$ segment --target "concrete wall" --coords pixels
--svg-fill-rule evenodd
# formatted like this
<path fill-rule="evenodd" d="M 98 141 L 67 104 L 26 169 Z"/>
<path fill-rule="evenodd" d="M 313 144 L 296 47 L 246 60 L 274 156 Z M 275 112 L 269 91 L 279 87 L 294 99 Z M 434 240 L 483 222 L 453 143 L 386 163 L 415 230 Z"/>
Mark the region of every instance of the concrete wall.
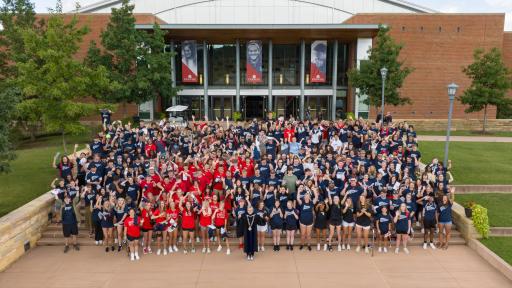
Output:
<path fill-rule="evenodd" d="M 6 215 L 0 219 L 0 272 L 4 270 L 11 264 L 26 253 L 25 246 L 28 242 L 29 248 L 35 247 L 36 243 L 41 237 L 42 233 L 48 224 L 49 220 L 48 215 L 54 202 L 54 196 L 48 192 Z"/>
<path fill-rule="evenodd" d="M 416 131 L 445 131 L 447 128 L 447 119 L 397 119 L 395 122 L 407 121 L 407 123 L 414 125 Z M 475 119 L 452 119 L 452 131 L 462 130 L 469 131 L 481 131 L 483 126 L 483 120 Z M 487 125 L 487 131 L 512 131 L 512 119 L 489 119 Z"/>

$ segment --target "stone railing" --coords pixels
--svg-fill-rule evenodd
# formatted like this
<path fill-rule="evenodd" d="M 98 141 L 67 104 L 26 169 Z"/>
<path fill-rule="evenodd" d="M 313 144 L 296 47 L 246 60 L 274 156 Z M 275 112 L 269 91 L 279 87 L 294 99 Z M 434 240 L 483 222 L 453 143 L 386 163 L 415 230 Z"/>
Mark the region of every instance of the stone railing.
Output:
<path fill-rule="evenodd" d="M 41 237 L 42 233 L 49 223 L 49 217 L 55 198 L 50 192 L 48 192 L 33 200 L 19 208 L 0 218 L 0 271 L 4 270 L 23 255 L 31 248 L 35 247 L 36 243 Z"/>

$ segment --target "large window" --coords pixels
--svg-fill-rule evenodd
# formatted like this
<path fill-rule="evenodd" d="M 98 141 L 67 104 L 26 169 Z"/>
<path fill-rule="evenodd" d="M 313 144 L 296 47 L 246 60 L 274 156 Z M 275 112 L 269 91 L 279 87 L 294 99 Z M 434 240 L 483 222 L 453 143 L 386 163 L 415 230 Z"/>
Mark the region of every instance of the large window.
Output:
<path fill-rule="evenodd" d="M 236 44 L 207 44 L 208 50 L 208 77 L 209 85 L 222 86 L 236 86 Z"/>
<path fill-rule="evenodd" d="M 273 86 L 277 88 L 280 86 L 296 86 L 300 85 L 300 43 L 296 44 L 281 44 L 273 45 Z"/>
<path fill-rule="evenodd" d="M 340 87 L 347 87 L 348 85 L 348 78 L 347 74 L 348 68 L 348 44 L 340 43 L 338 45 L 338 51 L 337 82 L 337 86 Z"/>

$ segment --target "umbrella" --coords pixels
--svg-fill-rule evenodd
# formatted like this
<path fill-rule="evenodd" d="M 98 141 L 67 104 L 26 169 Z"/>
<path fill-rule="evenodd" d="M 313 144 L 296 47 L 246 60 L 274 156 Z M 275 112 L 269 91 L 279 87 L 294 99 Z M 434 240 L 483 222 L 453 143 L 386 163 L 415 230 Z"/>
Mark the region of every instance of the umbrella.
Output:
<path fill-rule="evenodd" d="M 188 109 L 188 106 L 180 105 L 175 105 L 177 106 L 173 106 L 166 109 L 167 112 L 180 112 L 184 111 Z"/>

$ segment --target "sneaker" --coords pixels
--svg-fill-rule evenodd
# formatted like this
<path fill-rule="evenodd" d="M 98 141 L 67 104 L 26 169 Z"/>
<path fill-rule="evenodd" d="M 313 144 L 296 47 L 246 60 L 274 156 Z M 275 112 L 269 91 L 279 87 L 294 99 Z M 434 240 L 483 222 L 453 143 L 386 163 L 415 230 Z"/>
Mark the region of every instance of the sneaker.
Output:
<path fill-rule="evenodd" d="M 102 245 L 103 244 L 103 240 L 99 240 L 99 245 Z"/>
<path fill-rule="evenodd" d="M 427 250 L 425 249 L 427 249 L 427 244 L 425 241 L 423 244 L 423 249 Z"/>
<path fill-rule="evenodd" d="M 144 255 L 148 254 L 148 252 L 147 248 L 143 248 L 143 253 Z"/>
<path fill-rule="evenodd" d="M 282 247 L 280 245 L 276 245 L 277 251 L 280 251 L 280 247 Z"/>
<path fill-rule="evenodd" d="M 113 246 L 111 246 L 111 251 L 114 252 L 115 251 L 115 247 Z"/>
<path fill-rule="evenodd" d="M 308 251 L 312 251 L 312 249 L 310 245 L 307 246 Z"/>
<path fill-rule="evenodd" d="M 173 248 L 175 252 L 178 252 L 179 251 L 177 246 L 175 245 L 174 244 Z"/>
<path fill-rule="evenodd" d="M 333 250 L 332 246 L 330 245 L 328 245 L 328 251 L 332 252 Z"/>
<path fill-rule="evenodd" d="M 264 252 L 265 250 L 264 246 L 262 244 L 261 248 L 261 252 Z"/>
<path fill-rule="evenodd" d="M 200 243 L 200 238 L 198 237 L 196 237 L 196 243 Z"/>
<path fill-rule="evenodd" d="M 290 251 L 293 251 L 294 249 L 293 245 L 290 245 Z"/>
<path fill-rule="evenodd" d="M 120 252 L 122 248 L 122 246 L 120 245 L 118 245 L 118 250 L 116 251 Z"/>
<path fill-rule="evenodd" d="M 382 247 L 379 247 L 378 250 L 379 253 L 383 252 L 382 251 Z"/>
<path fill-rule="evenodd" d="M 436 250 L 436 248 L 434 244 L 435 243 L 430 243 L 429 246 L 434 250 Z"/>
<path fill-rule="evenodd" d="M 424 233 L 425 229 L 424 231 L 424 228 L 421 228 L 421 233 Z"/>
<path fill-rule="evenodd" d="M 210 254 L 211 252 L 210 248 L 207 248 L 207 254 Z"/>
<path fill-rule="evenodd" d="M 417 228 L 421 227 L 421 225 L 419 221 L 417 223 L 416 221 L 416 226 Z"/>
<path fill-rule="evenodd" d="M 157 249 L 157 251 L 156 255 L 159 256 L 160 256 L 161 252 L 161 249 Z"/>
<path fill-rule="evenodd" d="M 202 253 L 206 253 L 206 248 L 204 246 L 202 249 Z"/>
<path fill-rule="evenodd" d="M 98 246 L 99 245 L 99 241 L 95 241 L 95 245 Z"/>
<path fill-rule="evenodd" d="M 395 254 L 398 254 L 399 252 L 399 248 L 395 248 Z"/>
<path fill-rule="evenodd" d="M 300 245 L 299 250 L 303 250 L 304 246 L 303 248 L 303 245 Z"/>
<path fill-rule="evenodd" d="M 140 260 L 140 258 L 137 252 L 135 254 L 135 258 L 136 260 Z"/>
<path fill-rule="evenodd" d="M 273 251 L 276 252 L 277 250 L 277 249 L 276 245 L 273 245 Z"/>
<path fill-rule="evenodd" d="M 67 253 L 69 251 L 69 247 L 70 246 L 66 245 L 65 244 L 64 253 Z"/>
<path fill-rule="evenodd" d="M 230 249 L 228 248 L 226 252 L 227 256 L 228 255 L 232 254 L 230 253 Z"/>
<path fill-rule="evenodd" d="M 148 247 L 147 249 L 148 253 L 152 254 L 152 252 L 151 247 Z"/>
<path fill-rule="evenodd" d="M 193 249 L 192 247 L 191 252 L 194 253 L 196 252 L 194 247 Z"/>
<path fill-rule="evenodd" d="M 337 249 L 339 253 L 340 251 L 341 253 L 342 249 L 341 245 L 338 244 Z"/>
<path fill-rule="evenodd" d="M 135 256 L 132 252 L 130 255 L 130 259 L 131 261 L 135 261 Z"/>
<path fill-rule="evenodd" d="M 185 254 L 189 253 L 188 252 L 187 249 L 184 249 L 183 252 Z"/>
<path fill-rule="evenodd" d="M 404 252 L 407 254 L 409 254 L 410 253 L 408 249 L 409 248 L 404 248 Z"/>
<path fill-rule="evenodd" d="M 369 252 L 369 248 L 367 247 L 366 246 L 364 250 L 367 255 Z"/>
<path fill-rule="evenodd" d="M 327 251 L 328 246 L 327 248 L 327 246 L 329 245 L 325 244 L 324 245 L 324 249 L 322 250 Z"/>
<path fill-rule="evenodd" d="M 172 246 L 169 246 L 168 249 L 169 253 L 173 253 L 173 249 Z"/>
<path fill-rule="evenodd" d="M 217 249 L 217 252 L 220 252 L 222 250 L 222 246 L 220 244 Z"/>
<path fill-rule="evenodd" d="M 109 252 L 109 247 L 106 247 L 105 250 L 105 252 Z"/>
<path fill-rule="evenodd" d="M 250 258 L 251 261 L 254 260 L 254 256 L 251 255 Z"/>
<path fill-rule="evenodd" d="M 288 243 L 286 246 L 286 250 L 290 250 L 290 245 Z"/>
<path fill-rule="evenodd" d="M 317 246 L 317 251 L 320 251 L 321 249 L 321 244 L 318 243 Z"/>
<path fill-rule="evenodd" d="M 250 261 L 251 259 L 251 258 L 248 254 L 247 256 L 247 260 Z"/>
<path fill-rule="evenodd" d="M 167 254 L 167 249 L 163 249 L 163 254 L 165 257 L 168 253 Z"/>
<path fill-rule="evenodd" d="M 351 250 L 350 244 L 347 244 L 346 246 L 346 250 Z"/>
<path fill-rule="evenodd" d="M 346 248 L 345 244 L 342 244 L 341 249 L 343 250 L 347 249 Z"/>
<path fill-rule="evenodd" d="M 118 243 L 118 239 L 116 239 L 118 238 L 114 239 L 114 243 L 117 244 Z"/>
<path fill-rule="evenodd" d="M 387 253 L 388 251 L 386 247 L 383 248 L 384 253 Z"/>
<path fill-rule="evenodd" d="M 75 244 L 73 245 L 75 250 L 78 251 L 80 250 L 79 244 Z"/>
<path fill-rule="evenodd" d="M 357 246 L 356 251 L 358 254 L 360 251 L 360 246 Z"/>

